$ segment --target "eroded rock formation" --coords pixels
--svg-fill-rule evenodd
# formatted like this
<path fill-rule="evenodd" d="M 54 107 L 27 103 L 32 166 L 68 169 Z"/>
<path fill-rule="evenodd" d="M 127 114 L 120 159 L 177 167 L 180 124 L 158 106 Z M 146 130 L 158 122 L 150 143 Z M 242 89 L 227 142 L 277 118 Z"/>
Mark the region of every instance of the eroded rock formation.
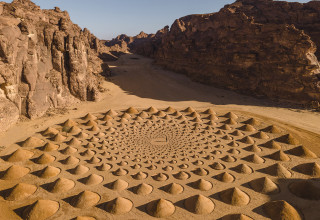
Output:
<path fill-rule="evenodd" d="M 176 20 L 169 30 L 163 29 L 160 35 L 147 35 L 137 40 L 133 38 L 128 42 L 122 39 L 117 39 L 114 43 L 128 44 L 128 48 L 139 54 L 155 58 L 155 62 L 172 70 L 186 74 L 197 81 L 253 95 L 285 100 L 297 103 L 308 103 L 312 101 L 320 101 L 320 66 L 316 55 L 320 55 L 316 47 L 320 47 L 320 2 L 310 2 L 305 4 L 282 2 L 277 2 L 270 0 L 239 0 L 233 4 L 227 5 L 217 13 L 201 15 L 191 15 Z"/>
<path fill-rule="evenodd" d="M 20 114 L 33 118 L 40 117 L 50 108 L 62 107 L 80 100 L 85 101 L 85 100 L 92 101 L 97 100 L 99 95 L 99 82 L 98 77 L 108 71 L 108 68 L 98 56 L 101 48 L 105 47 L 102 43 L 86 29 L 83 30 L 78 26 L 72 23 L 68 13 L 57 8 L 53 10 L 42 10 L 29 0 L 16 0 L 11 3 L 0 3 L 0 105 L 0 131 L 5 129 L 12 124 L 16 122 Z"/>

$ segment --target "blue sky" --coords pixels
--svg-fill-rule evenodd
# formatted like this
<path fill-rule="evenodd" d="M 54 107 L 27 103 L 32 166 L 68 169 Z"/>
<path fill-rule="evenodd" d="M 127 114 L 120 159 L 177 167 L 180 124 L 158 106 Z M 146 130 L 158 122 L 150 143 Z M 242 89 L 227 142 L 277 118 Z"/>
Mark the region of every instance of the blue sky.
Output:
<path fill-rule="evenodd" d="M 142 30 L 147 33 L 153 33 L 167 25 L 171 25 L 177 18 L 190 14 L 196 14 L 209 13 L 218 11 L 226 4 L 232 3 L 236 0 L 32 0 L 43 9 L 51 9 L 57 6 L 63 10 L 67 10 L 69 13 L 73 22 L 77 24 L 82 28 L 86 27 L 100 39 L 110 39 L 120 34 L 134 35 L 138 34 Z M 298 0 L 298 2 L 308 2 L 308 0 Z M 4 0 L 7 2 L 11 2 L 11 0 Z"/>

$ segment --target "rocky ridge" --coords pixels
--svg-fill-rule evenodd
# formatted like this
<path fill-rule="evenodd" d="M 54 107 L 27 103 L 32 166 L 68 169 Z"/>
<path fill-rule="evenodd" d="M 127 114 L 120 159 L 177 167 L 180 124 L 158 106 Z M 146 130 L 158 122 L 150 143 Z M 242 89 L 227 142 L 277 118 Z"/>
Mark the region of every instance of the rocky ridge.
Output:
<path fill-rule="evenodd" d="M 99 82 L 98 78 L 108 73 L 108 66 L 99 58 L 99 54 L 107 48 L 100 41 L 86 29 L 82 30 L 78 25 L 72 23 L 70 19 L 69 15 L 66 11 L 62 11 L 57 7 L 52 10 L 42 10 L 36 5 L 29 0 L 15 0 L 11 3 L 0 3 L 0 131 L 4 130 L 17 121 L 20 115 L 24 115 L 30 118 L 36 118 L 44 115 L 47 110 L 51 108 L 64 107 L 72 103 L 83 101 L 96 101 L 99 97 Z"/>
<path fill-rule="evenodd" d="M 239 0 L 234 3 L 226 6 L 217 13 L 198 15 L 189 15 L 176 20 L 170 28 L 166 27 L 155 35 L 147 35 L 133 38 L 122 36 L 111 41 L 109 45 L 116 45 L 120 48 L 129 48 L 132 52 L 155 58 L 156 63 L 174 71 L 183 73 L 197 81 L 225 88 L 260 97 L 266 97 L 304 104 L 320 100 L 320 67 L 317 57 L 317 49 L 320 45 L 319 37 L 320 29 L 320 2 L 299 3 L 277 2 L 270 0 Z"/>

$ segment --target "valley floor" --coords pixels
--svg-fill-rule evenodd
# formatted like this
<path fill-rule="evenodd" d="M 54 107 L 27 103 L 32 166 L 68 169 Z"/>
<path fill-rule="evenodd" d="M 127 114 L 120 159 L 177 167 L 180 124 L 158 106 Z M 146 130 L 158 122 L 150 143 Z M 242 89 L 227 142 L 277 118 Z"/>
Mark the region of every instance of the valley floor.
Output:
<path fill-rule="evenodd" d="M 196 108 L 214 107 L 215 111 L 231 111 L 245 114 L 260 118 L 265 121 L 284 127 L 302 139 L 305 145 L 320 155 L 320 117 L 319 113 L 293 108 L 280 107 L 281 105 L 265 99 L 258 99 L 238 94 L 233 92 L 204 85 L 192 81 L 185 76 L 165 70 L 158 66 L 154 65 L 152 60 L 144 57 L 133 54 L 122 55 L 119 60 L 109 63 L 113 76 L 110 80 L 103 83 L 103 87 L 107 88 L 107 92 L 103 93 L 99 102 L 86 102 L 77 104 L 66 109 L 32 121 L 28 120 L 19 123 L 0 135 L 0 146 L 6 147 L 19 140 L 22 140 L 34 133 L 46 129 L 48 126 L 62 122 L 70 118 L 75 118 L 80 117 L 89 112 L 100 112 L 110 109 L 123 109 L 133 106 L 137 108 L 146 108 L 152 106 L 159 108 L 170 106 L 177 108 L 185 108 L 189 106 Z"/>

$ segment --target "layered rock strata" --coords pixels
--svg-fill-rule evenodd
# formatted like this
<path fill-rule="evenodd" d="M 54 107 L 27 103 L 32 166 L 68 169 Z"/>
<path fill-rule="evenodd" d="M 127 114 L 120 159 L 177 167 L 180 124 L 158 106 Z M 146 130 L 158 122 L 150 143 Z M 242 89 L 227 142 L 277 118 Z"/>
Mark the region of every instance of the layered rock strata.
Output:
<path fill-rule="evenodd" d="M 113 43 L 119 45 L 123 44 L 134 52 L 143 55 L 155 58 L 156 63 L 174 71 L 183 73 L 200 82 L 225 88 L 256 96 L 260 96 L 300 103 L 309 103 L 313 101 L 320 101 L 320 67 L 317 57 L 317 46 L 320 46 L 319 36 L 320 30 L 320 2 L 310 2 L 305 4 L 282 2 L 277 2 L 270 0 L 239 0 L 233 4 L 227 5 L 217 13 L 187 16 L 176 20 L 169 29 L 165 28 L 158 35 L 147 35 L 143 38 L 124 38 L 114 39 Z"/>
<path fill-rule="evenodd" d="M 64 107 L 71 103 L 82 101 L 93 101 L 98 99 L 99 95 L 99 83 L 98 76 L 108 73 L 108 68 L 98 56 L 101 48 L 106 47 L 101 44 L 99 40 L 86 29 L 83 30 L 78 26 L 72 23 L 68 13 L 57 8 L 53 10 L 42 10 L 36 5 L 28 0 L 16 0 L 11 3 L 0 3 L 0 105 L 0 131 L 5 129 L 9 126 L 17 121 L 19 115 L 23 115 L 33 118 L 40 117 L 50 108 Z"/>

